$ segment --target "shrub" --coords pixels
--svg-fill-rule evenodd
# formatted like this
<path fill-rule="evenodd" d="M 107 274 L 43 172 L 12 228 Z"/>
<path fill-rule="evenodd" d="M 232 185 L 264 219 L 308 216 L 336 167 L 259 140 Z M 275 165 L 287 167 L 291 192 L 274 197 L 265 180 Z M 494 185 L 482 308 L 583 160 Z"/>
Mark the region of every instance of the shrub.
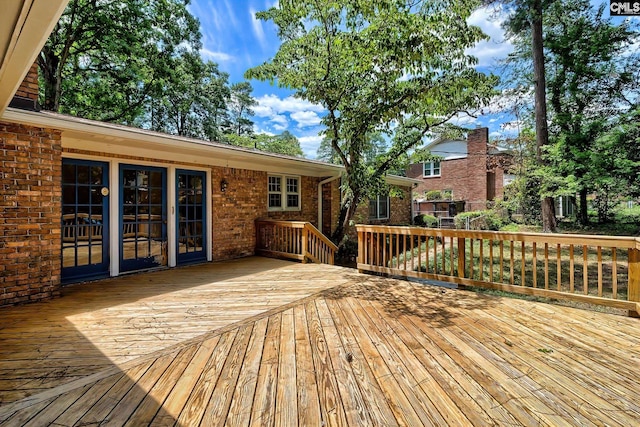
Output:
<path fill-rule="evenodd" d="M 442 193 L 438 190 L 430 190 L 425 193 L 425 199 L 428 200 L 441 200 L 442 198 Z"/>
<path fill-rule="evenodd" d="M 506 222 L 501 215 L 499 211 L 487 210 L 466 212 L 457 215 L 454 220 L 457 229 L 462 229 L 466 228 L 467 218 L 471 220 L 476 218 L 483 217 L 482 220 L 475 223 L 476 229 L 498 231 Z"/>
<path fill-rule="evenodd" d="M 414 224 L 418 226 L 427 227 L 432 228 L 437 226 L 438 222 L 437 218 L 435 216 L 424 214 L 420 214 L 414 217 Z"/>

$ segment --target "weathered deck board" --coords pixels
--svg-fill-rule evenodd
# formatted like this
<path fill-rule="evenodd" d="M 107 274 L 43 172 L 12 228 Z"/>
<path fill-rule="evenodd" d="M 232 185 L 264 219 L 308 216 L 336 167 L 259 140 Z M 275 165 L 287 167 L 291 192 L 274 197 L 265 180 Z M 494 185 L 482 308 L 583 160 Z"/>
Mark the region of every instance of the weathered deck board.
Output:
<path fill-rule="evenodd" d="M 102 424 L 113 425 L 266 425 L 271 426 L 298 425 L 417 425 L 460 426 L 465 425 L 630 426 L 640 420 L 640 386 L 636 380 L 640 364 L 640 320 L 527 301 L 494 297 L 357 274 L 349 269 L 276 261 L 272 276 L 260 260 L 247 261 L 257 271 L 232 273 L 226 265 L 219 267 L 225 282 L 220 288 L 230 306 L 223 314 L 224 302 L 211 294 L 211 307 L 197 288 L 187 286 L 150 296 L 151 290 L 132 289 L 141 299 L 128 296 L 122 283 L 111 305 L 92 292 L 73 291 L 88 301 L 96 301 L 95 311 L 80 312 L 72 307 L 73 296 L 46 303 L 45 318 L 60 320 L 44 332 L 46 322 L 39 319 L 27 326 L 24 315 L 13 309 L 1 312 L 7 319 L 0 329 L 0 387 L 22 386 L 18 394 L 0 390 L 3 401 L 0 405 L 0 426 Z M 242 300 L 262 283 L 284 296 L 270 298 L 259 315 L 242 308 Z M 83 317 L 79 330 L 62 323 L 62 314 L 70 318 Z M 183 306 L 191 297 L 198 315 Z M 326 279 L 329 275 L 339 286 L 330 289 Z M 140 275 L 130 286 L 139 286 L 145 279 Z M 15 352 L 7 351 L 6 343 L 16 343 Z M 158 275 L 160 283 L 177 279 Z M 295 281 L 307 291 L 292 290 Z M 286 279 L 282 289 L 278 289 L 278 278 Z M 108 333 L 112 326 L 117 340 Z M 248 289 L 239 284 L 253 282 Z M 177 330 L 181 323 L 187 332 Z M 240 285 L 235 296 L 232 288 Z M 25 333 L 25 342 L 17 341 Z"/>

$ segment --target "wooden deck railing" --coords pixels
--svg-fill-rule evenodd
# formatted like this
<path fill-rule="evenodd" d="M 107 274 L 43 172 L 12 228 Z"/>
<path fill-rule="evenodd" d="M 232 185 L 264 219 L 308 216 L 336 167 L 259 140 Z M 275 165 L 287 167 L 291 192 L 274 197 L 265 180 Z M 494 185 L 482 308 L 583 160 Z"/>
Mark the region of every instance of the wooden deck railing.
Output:
<path fill-rule="evenodd" d="M 282 258 L 297 259 L 304 263 L 308 260 L 317 263 L 334 264 L 335 253 L 338 247 L 326 237 L 311 223 L 300 221 L 256 220 L 256 253 L 261 255 Z"/>
<path fill-rule="evenodd" d="M 640 310 L 640 239 L 632 237 L 474 231 L 430 229 L 423 228 L 358 225 L 358 270 L 383 273 L 400 276 L 422 278 L 551 298 L 571 300 L 626 309 L 637 314 Z"/>

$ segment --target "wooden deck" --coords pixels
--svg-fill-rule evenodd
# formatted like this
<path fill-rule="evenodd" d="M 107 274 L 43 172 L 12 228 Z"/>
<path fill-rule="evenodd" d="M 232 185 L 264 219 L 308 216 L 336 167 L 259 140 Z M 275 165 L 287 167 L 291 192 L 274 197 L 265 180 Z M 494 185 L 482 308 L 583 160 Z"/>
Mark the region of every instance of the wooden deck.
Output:
<path fill-rule="evenodd" d="M 515 299 L 495 297 L 360 274 L 340 267 L 255 258 L 128 277 L 68 288 L 63 298 L 47 303 L 0 310 L 0 425 L 203 425 L 276 425 L 280 426 L 361 425 L 453 426 L 474 425 L 594 425 L 633 426 L 640 421 L 640 320 Z"/>

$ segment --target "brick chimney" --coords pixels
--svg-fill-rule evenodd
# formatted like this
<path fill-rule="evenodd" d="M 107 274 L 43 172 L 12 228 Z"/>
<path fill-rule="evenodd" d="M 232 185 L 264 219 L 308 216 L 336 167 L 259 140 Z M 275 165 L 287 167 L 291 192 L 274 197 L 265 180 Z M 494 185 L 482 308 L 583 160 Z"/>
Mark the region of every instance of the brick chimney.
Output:
<path fill-rule="evenodd" d="M 467 151 L 468 155 L 467 159 L 468 189 L 468 194 L 467 205 L 465 209 L 471 211 L 485 209 L 488 198 L 488 176 L 486 168 L 486 162 L 488 151 L 488 128 L 484 127 L 470 130 L 467 137 Z"/>
<path fill-rule="evenodd" d="M 38 79 L 38 65 L 34 62 L 23 81 L 18 89 L 9 105 L 11 107 L 33 111 L 37 111 L 40 109 L 38 105 L 39 88 Z"/>

